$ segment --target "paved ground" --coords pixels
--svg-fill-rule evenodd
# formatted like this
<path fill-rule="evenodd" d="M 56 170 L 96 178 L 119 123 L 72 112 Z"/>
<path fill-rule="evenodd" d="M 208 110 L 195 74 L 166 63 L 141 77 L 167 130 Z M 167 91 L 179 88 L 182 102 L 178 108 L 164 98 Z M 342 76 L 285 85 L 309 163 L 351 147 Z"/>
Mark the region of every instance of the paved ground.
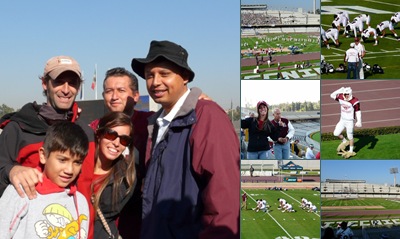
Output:
<path fill-rule="evenodd" d="M 338 102 L 330 98 L 330 94 L 341 87 L 351 87 L 353 91 L 353 96 L 357 97 L 360 101 L 361 107 L 363 128 L 370 128 L 400 125 L 400 98 L 399 94 L 400 86 L 400 80 L 321 80 L 321 121 L 322 125 L 321 127 L 322 133 L 332 132 L 340 118 L 340 106 Z"/>

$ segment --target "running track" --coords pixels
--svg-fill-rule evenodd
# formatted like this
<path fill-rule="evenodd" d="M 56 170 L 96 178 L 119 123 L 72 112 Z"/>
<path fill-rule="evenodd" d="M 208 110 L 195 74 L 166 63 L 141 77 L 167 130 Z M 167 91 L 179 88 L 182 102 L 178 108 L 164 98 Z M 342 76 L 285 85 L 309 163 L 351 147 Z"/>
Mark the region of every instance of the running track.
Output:
<path fill-rule="evenodd" d="M 309 53 L 290 55 L 292 54 L 284 55 L 279 55 L 273 56 L 271 64 L 276 64 L 272 66 L 277 67 L 277 62 L 283 63 L 290 62 L 303 62 L 301 61 L 320 59 L 320 52 L 315 52 L 313 53 Z M 241 66 L 256 66 L 256 61 L 255 57 L 251 57 L 253 58 L 247 58 L 241 59 Z M 267 57 L 264 57 L 264 61 L 263 64 L 265 65 L 267 61 Z"/>
<path fill-rule="evenodd" d="M 322 124 L 321 129 L 322 133 L 332 132 L 340 118 L 340 107 L 338 102 L 330 98 L 330 94 L 341 87 L 351 87 L 353 91 L 353 96 L 359 98 L 362 115 L 362 128 L 370 128 L 390 126 L 396 126 L 400 125 L 400 80 L 321 80 L 321 112 L 322 116 L 321 123 Z"/>

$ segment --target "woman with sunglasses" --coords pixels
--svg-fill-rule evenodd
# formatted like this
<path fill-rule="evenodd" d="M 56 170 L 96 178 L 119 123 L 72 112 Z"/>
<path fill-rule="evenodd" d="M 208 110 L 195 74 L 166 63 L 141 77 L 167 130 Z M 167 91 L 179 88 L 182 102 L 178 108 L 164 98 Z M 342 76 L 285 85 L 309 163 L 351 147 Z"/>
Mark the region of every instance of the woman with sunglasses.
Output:
<path fill-rule="evenodd" d="M 112 112 L 107 114 L 99 120 L 98 127 L 96 131 L 96 141 L 95 162 L 94 177 L 92 185 L 92 201 L 96 214 L 94 229 L 94 238 L 118 238 L 118 230 L 116 225 L 116 221 L 123 207 L 128 201 L 132 195 L 136 183 L 135 162 L 133 154 L 125 157 L 122 153 L 128 147 L 131 153 L 133 149 L 132 142 L 133 129 L 130 118 L 126 114 L 119 112 Z"/>

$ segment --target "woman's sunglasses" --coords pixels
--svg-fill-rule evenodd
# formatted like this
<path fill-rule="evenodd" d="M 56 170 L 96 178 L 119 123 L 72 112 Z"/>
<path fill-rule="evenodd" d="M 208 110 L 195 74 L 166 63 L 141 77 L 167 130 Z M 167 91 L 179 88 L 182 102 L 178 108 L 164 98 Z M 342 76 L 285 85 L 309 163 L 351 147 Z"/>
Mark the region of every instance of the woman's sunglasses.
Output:
<path fill-rule="evenodd" d="M 111 129 L 107 128 L 101 134 L 103 137 L 109 140 L 113 141 L 117 138 L 119 137 L 120 141 L 120 142 L 123 146 L 127 146 L 131 143 L 132 139 L 130 136 L 126 135 L 120 135 L 115 131 Z"/>

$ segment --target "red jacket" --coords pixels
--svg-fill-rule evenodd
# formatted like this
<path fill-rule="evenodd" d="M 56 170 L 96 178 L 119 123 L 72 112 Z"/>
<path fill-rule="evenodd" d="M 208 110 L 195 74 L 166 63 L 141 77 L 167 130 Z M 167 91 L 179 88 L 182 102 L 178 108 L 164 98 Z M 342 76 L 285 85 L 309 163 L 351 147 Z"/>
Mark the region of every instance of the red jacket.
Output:
<path fill-rule="evenodd" d="M 15 165 L 20 164 L 24 166 L 35 167 L 40 165 L 38 149 L 42 146 L 45 134 L 49 125 L 46 120 L 39 116 L 39 112 L 42 105 L 37 105 L 36 102 L 24 105 L 21 109 L 12 116 L 0 135 L 0 197 L 9 183 L 10 185 L 9 175 L 11 168 Z M 89 149 L 88 154 L 83 163 L 81 172 L 77 182 L 78 189 L 86 198 L 90 202 L 90 197 L 91 193 L 90 188 L 94 171 L 94 154 L 95 150 L 94 133 L 92 129 L 85 124 L 76 119 L 77 109 L 77 105 L 75 102 L 72 111 L 72 116 L 67 119 L 80 125 L 87 134 L 89 141 Z M 93 229 L 94 211 L 91 202 L 89 204 L 91 223 L 88 228 Z M 91 238 L 93 231 L 89 230 L 89 238 Z"/>

